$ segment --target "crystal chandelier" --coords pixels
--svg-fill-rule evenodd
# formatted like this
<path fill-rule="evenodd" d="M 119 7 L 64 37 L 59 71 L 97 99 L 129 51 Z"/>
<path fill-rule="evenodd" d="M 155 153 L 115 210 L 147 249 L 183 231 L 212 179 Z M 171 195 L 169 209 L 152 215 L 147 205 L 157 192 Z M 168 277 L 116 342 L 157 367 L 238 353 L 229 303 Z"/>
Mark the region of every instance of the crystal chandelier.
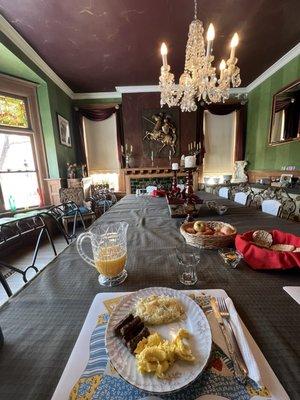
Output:
<path fill-rule="evenodd" d="M 230 46 L 231 47 L 230 56 L 226 62 L 222 60 L 219 67 L 221 72 L 218 79 L 216 69 L 212 64 L 214 57 L 212 54 L 212 46 L 215 35 L 214 24 L 210 24 L 206 35 L 207 43 L 206 49 L 203 35 L 204 31 L 202 22 L 197 17 L 197 0 L 194 0 L 195 11 L 194 18 L 189 27 L 188 39 L 186 47 L 184 71 L 179 80 L 179 84 L 175 83 L 174 75 L 170 71 L 170 67 L 167 62 L 167 46 L 163 42 L 161 46 L 161 52 L 163 64 L 161 68 L 161 74 L 159 78 L 159 84 L 161 92 L 161 106 L 166 104 L 170 107 L 180 105 L 181 111 L 195 111 L 197 108 L 196 102 L 202 100 L 207 103 L 212 103 L 223 102 L 229 98 L 229 91 L 230 85 L 237 88 L 241 83 L 240 74 L 240 70 L 236 65 L 238 60 L 235 56 L 235 52 L 239 39 L 237 32 L 233 35 Z"/>

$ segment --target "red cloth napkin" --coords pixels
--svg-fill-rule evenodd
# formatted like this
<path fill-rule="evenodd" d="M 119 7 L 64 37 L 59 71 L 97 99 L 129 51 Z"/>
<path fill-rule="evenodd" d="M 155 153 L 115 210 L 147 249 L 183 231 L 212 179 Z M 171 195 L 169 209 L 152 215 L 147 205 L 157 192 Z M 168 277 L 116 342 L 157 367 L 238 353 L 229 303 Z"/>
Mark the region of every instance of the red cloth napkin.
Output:
<path fill-rule="evenodd" d="M 235 243 L 237 250 L 242 253 L 246 262 L 254 269 L 289 269 L 295 267 L 300 267 L 300 252 L 291 252 L 275 251 L 259 247 L 254 244 L 252 237 L 253 231 L 250 231 L 243 234 L 239 234 L 236 236 Z M 284 232 L 277 230 L 270 231 L 273 238 L 273 244 L 286 244 L 293 245 L 296 247 L 300 247 L 300 237 Z"/>
<path fill-rule="evenodd" d="M 164 197 L 166 194 L 165 190 L 161 190 L 157 189 L 156 191 L 156 189 L 151 192 L 151 196 L 156 197 Z"/>

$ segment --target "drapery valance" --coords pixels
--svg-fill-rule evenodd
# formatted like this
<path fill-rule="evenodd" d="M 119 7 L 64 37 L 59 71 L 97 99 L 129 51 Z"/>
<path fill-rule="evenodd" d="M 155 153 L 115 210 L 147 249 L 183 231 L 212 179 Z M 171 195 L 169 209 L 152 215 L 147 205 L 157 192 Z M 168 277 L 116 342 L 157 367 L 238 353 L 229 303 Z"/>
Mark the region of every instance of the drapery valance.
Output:
<path fill-rule="evenodd" d="M 203 158 L 205 153 L 204 141 L 203 122 L 204 111 L 207 110 L 211 113 L 217 115 L 224 115 L 229 114 L 236 111 L 236 126 L 235 149 L 235 160 L 244 160 L 245 146 L 246 122 L 246 106 L 240 103 L 222 104 L 211 104 L 199 103 L 197 111 L 197 139 L 201 144 L 201 162 Z"/>
<path fill-rule="evenodd" d="M 119 161 L 122 166 L 122 156 L 120 150 L 121 145 L 123 136 L 122 113 L 122 106 L 117 104 L 99 105 L 101 104 L 90 104 L 88 105 L 81 105 L 75 108 L 75 127 L 77 132 L 78 140 L 78 159 L 81 163 L 86 164 L 87 157 L 86 157 L 84 137 L 83 124 L 83 117 L 93 121 L 104 121 L 105 119 L 110 118 L 115 112 L 116 116 L 117 134 L 118 156 Z"/>

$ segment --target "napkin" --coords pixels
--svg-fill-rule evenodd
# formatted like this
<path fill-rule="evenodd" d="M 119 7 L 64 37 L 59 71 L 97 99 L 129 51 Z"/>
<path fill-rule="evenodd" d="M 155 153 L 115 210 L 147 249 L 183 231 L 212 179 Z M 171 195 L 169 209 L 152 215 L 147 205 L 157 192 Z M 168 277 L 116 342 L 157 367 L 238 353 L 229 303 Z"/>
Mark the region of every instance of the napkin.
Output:
<path fill-rule="evenodd" d="M 250 348 L 243 329 L 240 319 L 233 303 L 231 299 L 228 296 L 225 300 L 230 316 L 230 323 L 239 346 L 241 352 L 248 369 L 248 376 L 259 385 L 263 386 L 260 372 L 258 366 Z"/>
<path fill-rule="evenodd" d="M 300 286 L 287 286 L 282 288 L 285 290 L 299 305 L 300 303 Z"/>

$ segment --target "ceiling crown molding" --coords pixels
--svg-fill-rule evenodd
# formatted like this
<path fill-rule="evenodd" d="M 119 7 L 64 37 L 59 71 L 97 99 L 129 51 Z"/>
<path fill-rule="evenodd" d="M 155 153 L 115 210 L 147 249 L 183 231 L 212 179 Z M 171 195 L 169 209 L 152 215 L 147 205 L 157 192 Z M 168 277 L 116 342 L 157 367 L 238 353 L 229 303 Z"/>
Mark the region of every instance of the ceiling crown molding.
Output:
<path fill-rule="evenodd" d="M 295 46 L 288 52 L 272 65 L 258 77 L 247 86 L 247 91 L 249 92 L 259 85 L 276 72 L 290 61 L 296 57 L 300 55 L 300 43 L 299 43 Z"/>
<path fill-rule="evenodd" d="M 68 86 L 48 65 L 37 53 L 22 37 L 2 15 L 0 15 L 0 28 L 3 33 L 32 61 L 62 90 L 70 97 L 73 98 L 73 92 Z"/>
<path fill-rule="evenodd" d="M 116 91 L 122 94 L 123 93 L 135 93 L 154 92 L 160 92 L 159 85 L 137 85 L 135 86 L 116 86 Z"/>
<path fill-rule="evenodd" d="M 73 93 L 72 97 L 74 100 L 89 99 L 120 99 L 122 98 L 122 94 L 118 92 L 90 92 L 88 93 Z"/>

